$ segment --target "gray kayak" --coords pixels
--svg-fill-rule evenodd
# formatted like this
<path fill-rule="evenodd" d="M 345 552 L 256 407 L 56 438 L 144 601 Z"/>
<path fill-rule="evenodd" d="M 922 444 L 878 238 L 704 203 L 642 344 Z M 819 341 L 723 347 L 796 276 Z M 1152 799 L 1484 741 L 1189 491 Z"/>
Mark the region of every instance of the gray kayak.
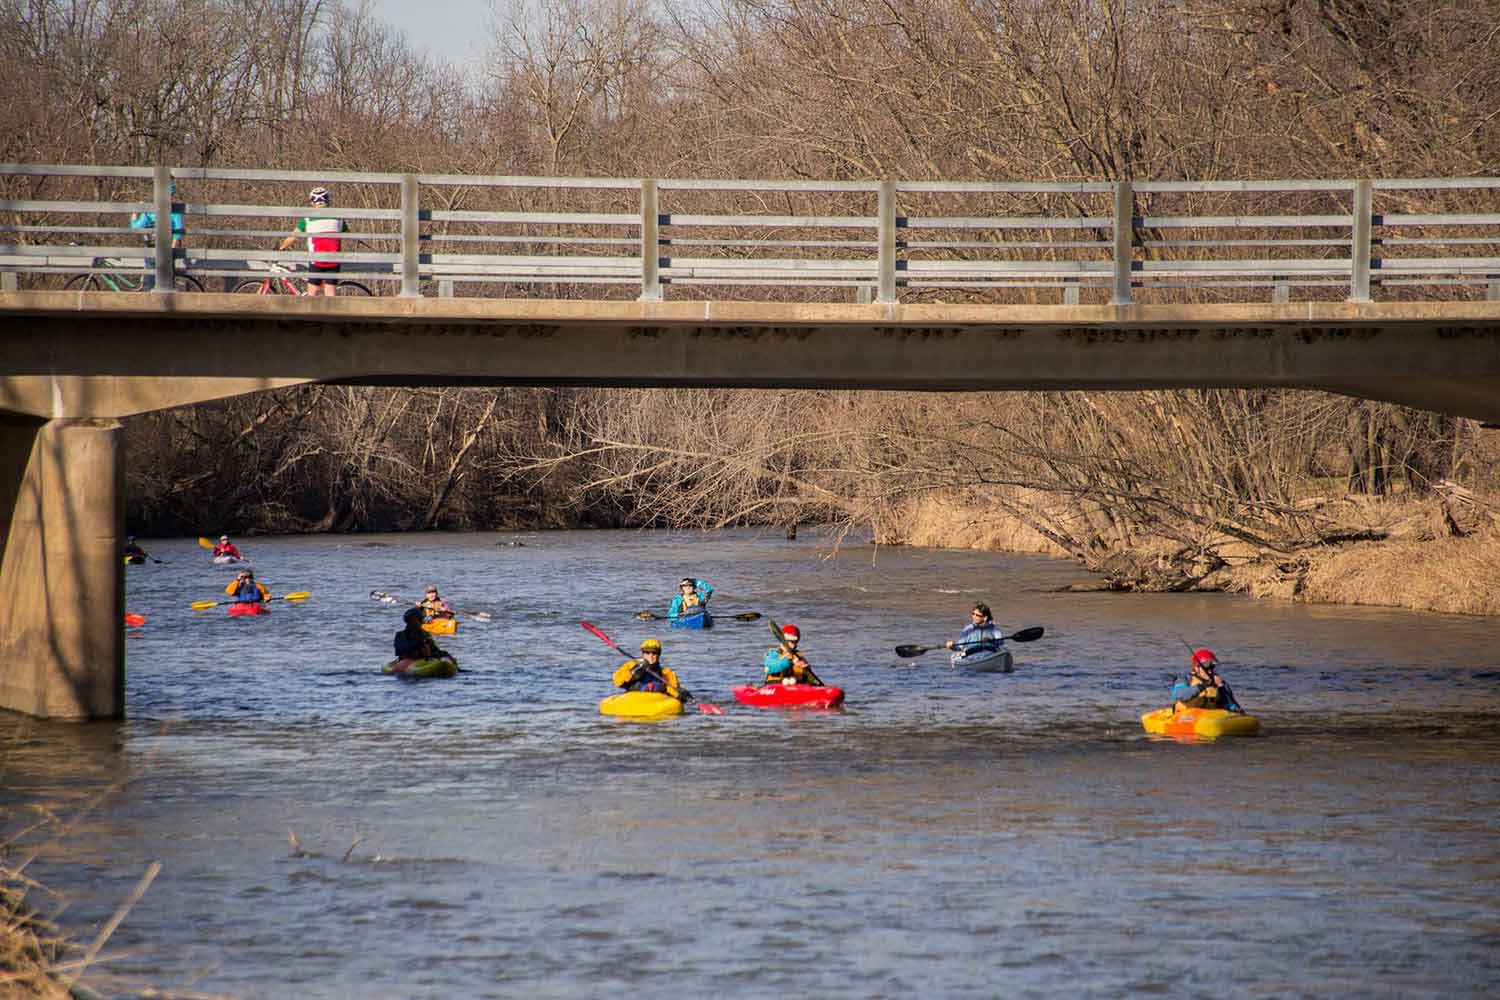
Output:
<path fill-rule="evenodd" d="M 977 651 L 966 655 L 961 652 L 954 652 L 949 659 L 953 666 L 976 672 L 1007 673 L 1013 672 L 1014 667 L 1013 658 L 1010 652 L 1003 647 L 993 651 Z"/>

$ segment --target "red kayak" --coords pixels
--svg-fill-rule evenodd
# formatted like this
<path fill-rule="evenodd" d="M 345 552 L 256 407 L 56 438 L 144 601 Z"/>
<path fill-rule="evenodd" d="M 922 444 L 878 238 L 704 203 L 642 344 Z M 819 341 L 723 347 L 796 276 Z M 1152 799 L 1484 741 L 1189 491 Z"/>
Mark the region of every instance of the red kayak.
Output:
<path fill-rule="evenodd" d="M 758 686 L 744 685 L 735 687 L 732 692 L 738 702 L 757 707 L 785 707 L 832 708 L 840 706 L 844 700 L 844 691 L 838 687 L 801 684 L 797 685 L 767 684 Z"/>
<path fill-rule="evenodd" d="M 265 615 L 270 613 L 269 609 L 262 603 L 257 601 L 241 601 L 228 604 L 228 614 L 232 616 L 255 615 Z"/>

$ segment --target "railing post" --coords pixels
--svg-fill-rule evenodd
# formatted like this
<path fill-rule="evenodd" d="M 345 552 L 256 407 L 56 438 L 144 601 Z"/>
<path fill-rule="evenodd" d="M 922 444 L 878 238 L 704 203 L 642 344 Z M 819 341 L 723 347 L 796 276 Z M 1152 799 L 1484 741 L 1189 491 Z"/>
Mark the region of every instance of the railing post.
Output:
<path fill-rule="evenodd" d="M 400 185 L 401 213 L 400 227 L 401 275 L 401 298 L 420 297 L 420 219 L 417 176 L 408 173 L 401 176 Z"/>
<path fill-rule="evenodd" d="M 1062 300 L 1062 304 L 1069 306 L 1076 306 L 1080 304 L 1080 288 L 1078 279 L 1070 277 L 1063 278 Z"/>
<path fill-rule="evenodd" d="M 1488 276 L 1486 299 L 1492 301 L 1500 302 L 1500 274 L 1492 274 Z"/>
<path fill-rule="evenodd" d="M 897 302 L 897 285 L 896 281 L 897 253 L 896 184 L 895 179 L 882 179 L 879 190 L 877 229 L 878 255 L 878 285 L 876 302 L 882 304 L 892 304 Z"/>
<path fill-rule="evenodd" d="M 640 301 L 661 301 L 659 227 L 660 219 L 658 185 L 655 179 L 646 178 L 641 181 L 640 205 L 641 261 L 641 286 Z"/>
<path fill-rule="evenodd" d="M 1290 286 L 1287 277 L 1283 275 L 1273 275 L 1271 279 L 1273 283 L 1272 304 L 1286 304 L 1290 302 Z"/>
<path fill-rule="evenodd" d="M 1113 287 L 1112 304 L 1117 306 L 1132 304 L 1132 280 L 1134 207 L 1133 186 L 1127 179 L 1115 182 L 1113 220 Z"/>
<path fill-rule="evenodd" d="M 174 260 L 172 222 L 172 201 L 170 168 L 156 165 L 153 169 L 153 196 L 155 221 L 154 232 L 154 292 L 167 293 L 174 291 Z"/>
<path fill-rule="evenodd" d="M 1373 193 L 1372 181 L 1368 179 L 1354 181 L 1353 198 L 1353 220 L 1351 244 L 1351 277 L 1349 301 L 1358 302 L 1370 302 L 1370 282 L 1372 239 Z"/>

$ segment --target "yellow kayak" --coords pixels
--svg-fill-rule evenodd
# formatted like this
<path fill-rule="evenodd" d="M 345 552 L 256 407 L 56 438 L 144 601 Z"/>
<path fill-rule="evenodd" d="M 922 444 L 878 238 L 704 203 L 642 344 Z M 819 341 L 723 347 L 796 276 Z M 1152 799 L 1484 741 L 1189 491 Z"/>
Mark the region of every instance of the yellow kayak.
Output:
<path fill-rule="evenodd" d="M 1225 736 L 1253 736 L 1259 734 L 1260 726 L 1258 718 L 1248 714 L 1231 712 L 1223 709 L 1186 709 L 1175 714 L 1171 708 L 1162 708 L 1143 714 L 1141 720 L 1146 733 L 1176 736 L 1195 736 L 1209 738 Z"/>
<path fill-rule="evenodd" d="M 658 719 L 682 714 L 684 710 L 682 702 L 672 696 L 658 692 L 633 691 L 619 694 L 603 699 L 599 707 L 600 713 L 604 715 L 642 719 Z"/>
<path fill-rule="evenodd" d="M 432 634 L 445 635 L 451 635 L 456 633 L 457 622 L 455 618 L 445 618 L 439 617 L 423 623 L 422 629 Z"/>

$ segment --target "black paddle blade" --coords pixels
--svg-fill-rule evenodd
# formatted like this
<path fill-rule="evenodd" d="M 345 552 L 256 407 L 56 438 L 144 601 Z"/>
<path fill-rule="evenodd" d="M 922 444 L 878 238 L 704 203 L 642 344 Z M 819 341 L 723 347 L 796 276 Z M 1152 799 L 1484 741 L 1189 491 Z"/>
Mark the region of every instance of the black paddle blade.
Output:
<path fill-rule="evenodd" d="M 760 613 L 756 612 L 745 612 L 736 614 L 732 616 L 735 620 L 748 622 L 752 622 L 758 620 L 762 617 Z"/>
<path fill-rule="evenodd" d="M 1029 642 L 1042 638 L 1044 631 L 1044 627 L 1040 626 L 1034 626 L 1027 628 L 1006 636 L 1007 641 L 1022 642 Z"/>
<path fill-rule="evenodd" d="M 913 658 L 921 655 L 928 651 L 931 647 L 919 645 L 898 645 L 895 649 L 896 654 L 900 657 L 905 658 Z"/>

